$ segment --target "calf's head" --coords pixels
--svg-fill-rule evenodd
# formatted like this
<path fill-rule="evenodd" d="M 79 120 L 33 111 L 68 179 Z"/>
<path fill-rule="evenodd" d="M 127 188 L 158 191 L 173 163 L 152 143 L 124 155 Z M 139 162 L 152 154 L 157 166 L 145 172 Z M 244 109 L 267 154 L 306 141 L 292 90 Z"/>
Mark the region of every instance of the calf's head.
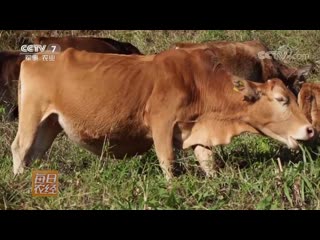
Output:
<path fill-rule="evenodd" d="M 287 89 L 283 82 L 279 79 L 271 79 L 264 83 L 255 83 L 250 81 L 246 81 L 238 78 L 233 78 L 234 89 L 244 96 L 242 100 L 248 102 L 247 108 L 248 114 L 244 117 L 245 121 L 259 132 L 275 139 L 285 144 L 290 148 L 297 148 L 298 144 L 297 140 L 309 140 L 313 138 L 315 134 L 315 130 L 314 129 L 303 113 L 299 108 L 295 96 L 291 91 Z"/>
<path fill-rule="evenodd" d="M 320 84 L 318 83 L 304 83 L 298 96 L 298 104 L 300 108 L 304 113 L 307 118 L 312 124 L 313 126 L 316 130 L 319 135 L 320 131 Z"/>

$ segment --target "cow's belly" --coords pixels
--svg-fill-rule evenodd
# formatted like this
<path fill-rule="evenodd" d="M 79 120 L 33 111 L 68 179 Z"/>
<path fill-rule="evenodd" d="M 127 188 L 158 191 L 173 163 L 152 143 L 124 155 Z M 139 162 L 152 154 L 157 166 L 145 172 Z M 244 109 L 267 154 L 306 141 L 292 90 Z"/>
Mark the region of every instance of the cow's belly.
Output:
<path fill-rule="evenodd" d="M 112 129 L 112 135 L 110 134 L 111 130 L 102 128 L 90 129 L 91 127 L 87 126 L 82 122 L 77 120 L 73 121 L 69 118 L 60 114 L 59 115 L 59 122 L 65 132 L 70 139 L 71 140 L 86 149 L 98 155 L 102 155 L 102 149 L 106 153 L 110 154 L 116 158 L 122 158 L 126 156 L 132 156 L 142 154 L 150 149 L 153 143 L 150 133 L 148 128 L 142 124 L 138 128 L 136 124 L 133 126 L 127 126 L 123 129 Z"/>
<path fill-rule="evenodd" d="M 93 140 L 83 139 L 77 142 L 81 146 L 99 156 L 103 153 L 119 159 L 126 157 L 130 157 L 142 154 L 148 151 L 151 147 L 153 143 L 152 139 L 142 138 L 134 138 L 130 139 L 107 139 L 105 142 L 104 139 L 95 139 Z"/>

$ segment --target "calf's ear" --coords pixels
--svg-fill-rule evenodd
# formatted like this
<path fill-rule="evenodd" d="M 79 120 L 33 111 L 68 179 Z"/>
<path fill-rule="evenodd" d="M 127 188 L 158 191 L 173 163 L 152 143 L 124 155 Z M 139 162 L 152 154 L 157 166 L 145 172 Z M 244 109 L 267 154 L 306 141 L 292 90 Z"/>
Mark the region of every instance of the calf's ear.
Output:
<path fill-rule="evenodd" d="M 315 66 L 315 65 L 314 63 L 307 65 L 306 65 L 295 70 L 288 71 L 290 72 L 286 74 L 289 82 L 292 82 L 296 84 L 297 82 L 301 83 L 305 82 L 308 77 L 309 77 L 310 73 L 314 70 Z"/>
<path fill-rule="evenodd" d="M 296 95 L 298 94 L 304 82 L 305 84 L 306 80 L 315 67 L 315 64 L 310 64 L 303 67 L 297 69 L 288 75 L 286 83 L 288 86 L 294 93 Z"/>
<path fill-rule="evenodd" d="M 234 79 L 232 80 L 233 86 L 233 90 L 240 93 L 244 96 L 244 100 L 247 101 L 253 102 L 259 99 L 260 97 L 260 93 L 257 86 L 252 82 L 246 80 L 240 79 Z"/>
<path fill-rule="evenodd" d="M 300 79 L 302 80 L 307 78 L 314 68 L 315 66 L 314 64 L 311 64 L 307 65 L 298 69 L 297 70 L 294 75 L 296 75 L 296 76 L 300 81 Z"/>
<path fill-rule="evenodd" d="M 288 80 L 300 79 L 305 80 L 309 75 L 315 68 L 316 67 L 316 63 L 314 62 L 310 62 L 312 63 L 299 68 L 291 67 L 283 67 L 279 68 L 280 71 L 284 78 Z"/>

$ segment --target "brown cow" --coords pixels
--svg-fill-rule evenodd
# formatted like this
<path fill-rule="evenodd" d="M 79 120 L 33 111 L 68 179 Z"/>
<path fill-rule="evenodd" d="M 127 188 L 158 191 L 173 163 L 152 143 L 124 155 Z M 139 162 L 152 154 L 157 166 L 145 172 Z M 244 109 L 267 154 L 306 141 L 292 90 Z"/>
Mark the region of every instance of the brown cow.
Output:
<path fill-rule="evenodd" d="M 11 148 L 13 156 L 13 168 L 14 174 L 22 173 L 25 165 L 30 164 L 31 160 L 42 156 L 48 149 L 59 132 L 64 130 L 70 139 L 96 154 L 102 154 L 103 144 L 106 140 L 110 145 L 110 153 L 119 158 L 144 153 L 154 144 L 161 168 L 168 180 L 173 176 L 174 153 L 172 147 L 183 148 L 194 147 L 196 155 L 201 167 L 209 175 L 213 174 L 212 159 L 206 159 L 207 154 L 202 154 L 203 148 L 223 144 L 228 144 L 233 137 L 244 132 L 260 133 L 276 139 L 292 148 L 298 148 L 297 140 L 307 140 L 313 137 L 314 130 L 297 105 L 295 96 L 284 85 L 282 81 L 275 79 L 269 80 L 265 83 L 255 83 L 230 74 L 217 61 L 217 57 L 211 49 L 198 49 L 193 51 L 169 50 L 153 56 L 101 54 L 69 49 L 58 55 L 55 62 L 39 62 L 24 61 L 21 66 L 19 97 L 19 106 L 20 114 L 18 131 Z"/>
<path fill-rule="evenodd" d="M 0 105 L 5 106 L 6 115 L 8 120 L 15 120 L 18 116 L 17 101 L 16 97 L 17 93 L 17 81 L 19 77 L 20 68 L 20 64 L 24 57 L 24 56 L 19 54 L 19 52 L 13 52 L 5 51 L 0 53 Z M 46 37 L 38 37 L 34 39 L 34 44 L 42 44 L 47 45 L 56 43 L 60 45 L 62 51 L 70 47 L 75 48 L 79 50 L 83 50 L 95 52 L 107 53 L 128 54 L 141 54 L 139 50 L 131 44 L 125 42 L 121 42 L 108 38 L 104 38 L 64 37 L 60 38 Z"/>
<path fill-rule="evenodd" d="M 264 82 L 271 78 L 280 78 L 294 93 L 297 96 L 302 83 L 305 82 L 307 76 L 314 66 L 313 64 L 308 65 L 301 68 L 288 67 L 268 53 L 269 49 L 260 41 L 254 40 L 255 41 L 237 42 L 213 41 L 201 43 L 176 43 L 174 46 L 175 49 L 184 48 L 214 48 L 217 53 L 221 63 L 225 66 L 226 69 L 235 75 L 256 82 Z M 217 48 L 221 50 L 217 52 Z"/>
<path fill-rule="evenodd" d="M 320 83 L 304 83 L 299 93 L 298 98 L 298 102 L 299 106 L 302 110 L 306 116 L 307 118 L 312 124 L 319 134 L 320 130 Z"/>
<path fill-rule="evenodd" d="M 253 41 L 237 42 L 215 41 L 200 43 L 177 43 L 172 47 L 178 49 L 194 49 L 198 48 L 202 49 L 209 48 L 214 49 L 218 56 L 220 61 L 228 71 L 235 75 L 255 82 L 265 82 L 271 78 L 280 78 L 290 90 L 297 96 L 302 84 L 306 81 L 306 78 L 314 66 L 313 64 L 305 66 L 301 68 L 288 67 L 280 61 L 274 58 L 270 53 L 269 49 L 260 41 L 255 40 Z M 211 158 L 212 152 L 202 148 L 201 153 L 204 157 L 206 151 L 207 157 L 205 158 Z M 202 147 L 198 147 L 199 150 Z"/>
<path fill-rule="evenodd" d="M 6 118 L 9 120 L 14 120 L 18 113 L 17 104 L 17 89 L 21 62 L 24 60 L 24 56 L 19 53 L 21 52 L 6 51 L 2 51 L 0 54 L 0 106 L 4 106 L 6 114 Z"/>

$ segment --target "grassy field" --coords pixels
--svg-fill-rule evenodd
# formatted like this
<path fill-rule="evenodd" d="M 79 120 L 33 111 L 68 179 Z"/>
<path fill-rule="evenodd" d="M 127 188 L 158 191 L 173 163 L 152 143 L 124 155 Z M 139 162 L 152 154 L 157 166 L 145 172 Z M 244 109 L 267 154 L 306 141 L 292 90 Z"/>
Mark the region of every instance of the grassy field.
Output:
<path fill-rule="evenodd" d="M 141 157 L 119 160 L 99 158 L 73 144 L 61 133 L 44 159 L 33 162 L 32 169 L 54 169 L 59 171 L 59 197 L 31 197 L 31 169 L 27 170 L 23 175 L 14 178 L 12 172 L 12 160 L 10 147 L 17 129 L 17 123 L 8 123 L 0 121 L 0 209 L 320 209 L 320 150 L 316 144 L 309 146 L 301 146 L 300 151 L 292 152 L 269 138 L 252 135 L 237 136 L 230 145 L 215 148 L 217 161 L 220 167 L 215 177 L 210 179 L 203 176 L 191 152 L 179 153 L 178 160 L 185 170 L 184 174 L 174 179 L 169 186 L 162 174 L 153 148 Z M 50 34 L 54 36 L 61 36 L 65 35 L 110 37 L 132 43 L 145 53 L 155 53 L 166 49 L 176 42 L 198 42 L 210 40 L 230 40 L 239 41 L 257 39 L 263 40 L 272 50 L 284 45 L 288 45 L 299 53 L 308 54 L 311 60 L 316 61 L 320 59 L 320 31 L 221 31 L 213 30 L 211 31 L 51 31 L 31 31 L 27 32 L 7 31 L 0 31 L 0 50 L 18 49 L 21 37 L 33 34 Z M 306 60 L 291 60 L 286 63 L 296 66 L 306 64 Z M 320 76 L 317 72 L 310 77 L 310 81 L 318 81 Z M 4 117 L 0 114 L 0 120 Z"/>

